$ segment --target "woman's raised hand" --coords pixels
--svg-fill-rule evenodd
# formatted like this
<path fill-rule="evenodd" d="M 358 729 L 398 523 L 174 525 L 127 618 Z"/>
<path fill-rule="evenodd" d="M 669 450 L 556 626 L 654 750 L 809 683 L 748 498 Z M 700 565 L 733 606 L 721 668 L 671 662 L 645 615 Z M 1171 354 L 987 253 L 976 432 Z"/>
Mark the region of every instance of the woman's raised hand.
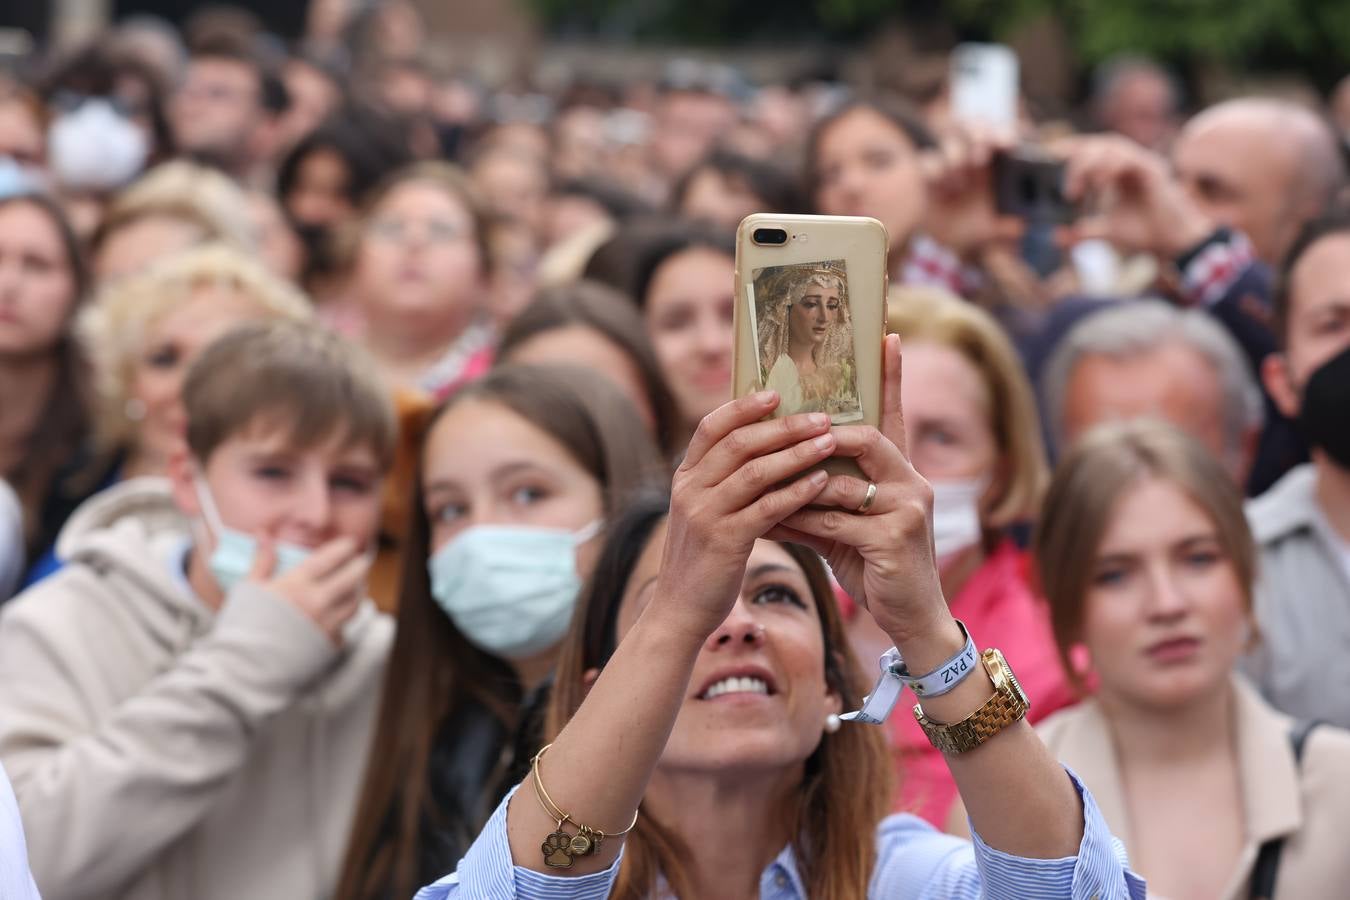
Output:
<path fill-rule="evenodd" d="M 920 154 L 920 164 L 927 187 L 928 200 L 923 228 L 934 239 L 966 260 L 974 259 L 988 246 L 1016 246 L 1026 229 L 1022 218 L 1002 214 L 997 210 L 994 198 L 992 162 L 998 153 L 1011 150 L 1016 144 L 1015 134 L 970 123 L 956 122 L 949 127 L 937 147 Z"/>
<path fill-rule="evenodd" d="M 881 427 L 841 425 L 832 430 L 837 442 L 836 455 L 853 457 L 868 480 L 833 475 L 812 502 L 827 509 L 801 509 L 787 516 L 767 537 L 811 546 L 828 561 L 837 579 L 854 600 L 867 608 L 877 622 L 897 643 L 934 633 L 948 624 L 949 614 L 941 589 L 932 536 L 932 490 L 908 460 L 900 394 L 901 354 L 898 336 L 885 337 Z M 876 486 L 876 495 L 866 512 L 861 512 L 868 495 L 869 481 Z"/>
<path fill-rule="evenodd" d="M 780 404 L 776 392 L 765 391 L 725 403 L 702 420 L 673 479 L 670 515 L 657 596 L 670 599 L 674 621 L 702 640 L 722 623 L 738 597 L 747 560 L 755 541 L 777 526 L 782 519 L 814 501 L 827 484 L 823 470 L 797 477 L 835 452 L 837 444 L 827 414 L 802 414 L 761 421 Z"/>

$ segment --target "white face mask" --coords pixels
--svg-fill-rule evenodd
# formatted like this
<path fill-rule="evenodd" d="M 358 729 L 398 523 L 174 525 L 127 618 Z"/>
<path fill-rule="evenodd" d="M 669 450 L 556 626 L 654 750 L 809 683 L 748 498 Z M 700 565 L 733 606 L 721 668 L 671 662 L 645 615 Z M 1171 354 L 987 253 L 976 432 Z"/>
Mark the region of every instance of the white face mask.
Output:
<path fill-rule="evenodd" d="M 937 480 L 929 482 L 934 494 L 933 529 L 936 555 L 940 562 L 978 543 L 982 533 L 979 504 L 991 481 L 986 475 L 978 478 L 961 480 Z"/>
<path fill-rule="evenodd" d="M 48 150 L 49 168 L 54 179 L 64 187 L 82 190 L 108 191 L 121 187 L 139 174 L 147 158 L 149 148 L 143 132 L 129 119 L 120 114 L 106 98 L 86 98 L 78 107 L 53 121 L 48 130 Z"/>

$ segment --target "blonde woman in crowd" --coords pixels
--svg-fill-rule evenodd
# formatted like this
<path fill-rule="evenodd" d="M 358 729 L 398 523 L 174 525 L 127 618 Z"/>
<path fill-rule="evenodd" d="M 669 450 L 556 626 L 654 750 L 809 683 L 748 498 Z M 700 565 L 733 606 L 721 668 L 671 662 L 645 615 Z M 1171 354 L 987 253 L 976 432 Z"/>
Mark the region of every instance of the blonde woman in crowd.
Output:
<path fill-rule="evenodd" d="M 976 307 L 937 289 L 907 288 L 893 292 L 889 303 L 890 327 L 901 335 L 905 346 L 904 397 L 909 451 L 914 465 L 934 491 L 934 536 L 943 589 L 953 615 L 974 632 L 993 636 L 1018 664 L 1018 676 L 1032 703 L 1028 718 L 1032 723 L 1075 700 L 1058 662 L 1050 623 L 1043 605 L 1028 585 L 1026 555 L 1013 540 L 1010 528 L 1033 519 L 1048 477 L 1033 394 L 1013 348 L 995 321 Z M 895 716 L 889 723 L 899 776 L 896 809 L 915 813 L 938 825 L 944 822 L 957 790 L 944 761 L 911 717 Z M 853 615 L 849 624 L 856 650 L 870 663 L 891 643 L 866 615 Z"/>
<path fill-rule="evenodd" d="M 313 316 L 305 296 L 240 251 L 224 245 L 212 244 L 190 249 L 160 263 L 144 273 L 116 281 L 95 298 L 82 313 L 76 329 L 92 365 L 95 400 L 94 417 L 97 454 L 73 480 L 84 483 L 91 492 L 128 479 L 163 475 L 185 425 L 181 389 L 190 365 L 207 345 L 230 329 L 247 322 L 276 320 L 309 321 Z M 61 563 L 53 549 L 36 562 L 28 575 L 30 583 L 53 572 Z"/>
<path fill-rule="evenodd" d="M 1040 731 L 1049 748 L 1090 788 L 1113 832 L 1125 842 L 1135 867 L 1150 880 L 1150 895 L 1171 900 L 1289 899 L 1335 896 L 1350 879 L 1344 836 L 1350 824 L 1350 732 L 1291 719 L 1270 707 L 1232 668 L 1247 646 L 1261 638 L 1253 627 L 1252 600 L 1256 553 L 1239 492 L 1218 460 L 1190 437 L 1162 422 L 1138 421 L 1101 427 L 1082 438 L 1058 468 L 1046 500 L 1034 549 L 1043 588 L 1051 606 L 1063 665 L 1081 685 L 1090 673 L 1098 683 L 1093 699 L 1046 721 Z"/>
<path fill-rule="evenodd" d="M 232 179 L 215 169 L 184 160 L 175 160 L 156 167 L 116 196 L 102 216 L 102 221 L 89 240 L 90 255 L 95 277 L 101 283 L 143 270 L 153 263 L 186 248 L 208 242 L 224 243 L 246 252 L 256 251 L 257 243 L 246 194 Z"/>
<path fill-rule="evenodd" d="M 92 361 L 97 398 L 97 426 L 102 445 L 121 455 L 121 478 L 163 474 L 167 458 L 184 425 L 180 391 L 188 369 L 202 349 L 220 335 L 243 322 L 276 319 L 303 321 L 313 318 L 310 304 L 302 293 L 239 250 L 223 244 L 210 244 L 187 250 L 134 277 L 112 284 L 94 299 L 82 315 L 77 329 Z"/>

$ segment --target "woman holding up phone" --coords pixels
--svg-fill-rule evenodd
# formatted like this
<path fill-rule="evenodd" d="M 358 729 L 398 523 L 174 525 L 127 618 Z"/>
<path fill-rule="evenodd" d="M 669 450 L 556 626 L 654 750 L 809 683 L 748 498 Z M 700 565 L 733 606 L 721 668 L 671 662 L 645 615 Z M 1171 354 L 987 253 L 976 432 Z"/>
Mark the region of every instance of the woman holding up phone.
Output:
<path fill-rule="evenodd" d="M 635 564 L 606 551 L 604 560 L 631 571 L 619 603 L 593 595 L 568 638 L 556 703 L 570 697 L 577 709 L 516 792 L 503 802 L 455 872 L 418 897 L 604 897 L 663 897 L 674 887 L 685 897 L 1001 897 L 1144 897 L 1144 883 L 1126 871 L 1090 795 L 1058 766 L 1025 722 L 1016 684 L 994 650 L 970 664 L 974 651 L 942 597 L 928 522 L 932 494 L 907 460 L 900 398 L 899 339 L 884 344 L 883 425 L 829 428 L 828 416 L 813 413 L 762 422 L 779 401 L 771 391 L 725 403 L 703 420 L 674 479 L 669 518 Z M 888 790 L 876 764 L 880 735 L 830 719 L 857 702 L 857 676 L 815 560 L 772 541 L 807 545 L 826 557 L 843 585 L 893 637 L 909 671 L 934 684 L 951 665 L 963 673 L 922 701 L 931 736 L 944 747 L 978 835 L 972 848 L 905 815 L 881 821 Z M 808 470 L 832 454 L 853 457 L 869 481 Z M 858 809 L 845 831 L 822 830 L 814 818 L 846 803 Z M 616 645 L 612 655 L 575 660 L 586 641 Z"/>

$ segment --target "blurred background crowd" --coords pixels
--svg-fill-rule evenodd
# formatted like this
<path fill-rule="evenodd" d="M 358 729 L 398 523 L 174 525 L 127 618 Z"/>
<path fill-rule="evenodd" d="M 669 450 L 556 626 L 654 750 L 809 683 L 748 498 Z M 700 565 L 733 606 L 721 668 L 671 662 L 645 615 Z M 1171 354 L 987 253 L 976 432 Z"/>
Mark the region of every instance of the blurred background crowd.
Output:
<path fill-rule="evenodd" d="M 536 749 L 566 625 L 603 542 L 641 486 L 666 483 L 699 421 L 730 397 L 735 226 L 750 212 L 875 216 L 889 230 L 889 327 L 904 338 L 904 410 L 913 464 L 934 487 L 934 530 L 945 595 L 973 634 L 995 635 L 1027 687 L 1035 720 L 1067 708 L 1044 733 L 1087 781 L 1140 870 L 1168 896 L 1241 896 L 1260 846 L 1273 835 L 1298 835 L 1280 897 L 1331 896 L 1331 841 L 1350 810 L 1317 810 L 1305 784 L 1337 763 L 1300 758 L 1285 737 L 1303 722 L 1350 728 L 1350 83 L 1350 23 L 1334 3 L 863 3 L 529 3 L 318 0 L 222 6 L 172 0 L 12 3 L 0 13 L 0 595 L 0 760 L 14 782 L 38 885 L 48 897 L 113 896 L 252 896 L 400 897 L 449 870 Z M 345 535 L 354 578 L 375 603 L 324 617 L 300 585 L 279 591 L 345 650 L 224 597 L 256 571 L 260 535 L 279 564 Z M 952 777 L 913 721 L 897 714 L 888 731 L 898 778 L 893 805 L 959 831 Z M 271 681 L 191 657 L 226 622 L 281 662 Z M 987 116 L 958 82 L 1005 74 L 961 68 L 971 42 L 1012 65 L 1008 109 Z M 1159 836 L 1189 803 L 1216 810 L 1224 838 L 1183 855 Z M 1000 165 L 1014 157 L 1053 174 L 1036 197 L 1003 198 Z M 851 645 L 867 661 L 891 642 L 839 591 Z M 548 528 L 557 544 L 458 539 L 479 525 Z M 250 726 L 223 738 L 203 721 L 230 691 L 227 705 Z M 1278 759 L 1275 787 L 1255 786 Z"/>

